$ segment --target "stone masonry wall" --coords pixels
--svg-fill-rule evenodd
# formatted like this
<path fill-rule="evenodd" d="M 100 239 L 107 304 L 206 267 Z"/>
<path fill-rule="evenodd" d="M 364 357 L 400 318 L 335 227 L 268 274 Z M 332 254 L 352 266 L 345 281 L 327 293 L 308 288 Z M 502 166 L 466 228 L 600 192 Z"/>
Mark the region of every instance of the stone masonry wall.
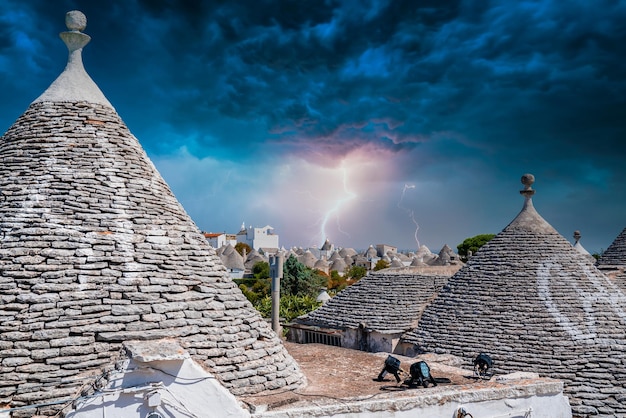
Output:
<path fill-rule="evenodd" d="M 173 337 L 200 363 L 208 367 L 233 394 L 247 394 L 276 389 L 292 389 L 303 384 L 303 376 L 281 342 L 229 278 L 214 250 L 210 247 L 117 114 L 109 107 L 87 103 L 33 103 L 0 140 L 0 374 L 0 403 L 12 407 L 70 398 L 91 381 L 78 379 L 114 366 L 122 341 Z M 31 416 L 34 410 L 17 411 L 14 416 Z M 38 410 L 51 414 L 58 406 Z"/>

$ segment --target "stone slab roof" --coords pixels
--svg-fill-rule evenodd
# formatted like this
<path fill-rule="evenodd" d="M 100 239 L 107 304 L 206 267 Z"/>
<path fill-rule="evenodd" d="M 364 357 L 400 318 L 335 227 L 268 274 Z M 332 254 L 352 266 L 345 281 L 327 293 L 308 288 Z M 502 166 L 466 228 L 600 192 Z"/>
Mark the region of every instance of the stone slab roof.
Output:
<path fill-rule="evenodd" d="M 88 94 L 76 101 L 64 96 L 51 95 L 32 103 L 0 140 L 0 348 L 0 407 L 16 408 L 36 404 L 50 405 L 22 411 L 20 416 L 55 415 L 63 400 L 71 401 L 78 391 L 88 391 L 114 366 L 124 341 L 173 338 L 235 395 L 302 386 L 304 378 L 282 342 L 234 284 L 218 256 L 175 197 L 138 142 L 111 106 Z"/>
<path fill-rule="evenodd" d="M 465 266 L 452 277 L 424 312 L 416 329 L 403 335 L 402 342 L 413 345 L 414 351 L 445 353 L 472 358 L 484 351 L 494 359 L 494 367 L 501 371 L 533 371 L 565 382 L 565 388 L 576 416 L 623 416 L 626 412 L 626 299 L 622 290 L 596 268 L 591 261 L 577 250 L 536 212 L 528 197 L 523 210 L 508 226 L 474 255 Z"/>
<path fill-rule="evenodd" d="M 315 311 L 296 319 L 294 322 L 302 324 L 330 328 L 358 328 L 360 323 L 364 323 L 367 329 L 387 333 L 407 331 L 414 326 L 425 305 L 441 288 L 450 276 L 437 275 L 395 274 L 373 273 L 363 278 L 354 284 L 348 287 Z"/>
<path fill-rule="evenodd" d="M 626 229 L 625 227 L 602 255 L 596 264 L 600 268 L 615 268 L 617 267 L 626 268 Z"/>

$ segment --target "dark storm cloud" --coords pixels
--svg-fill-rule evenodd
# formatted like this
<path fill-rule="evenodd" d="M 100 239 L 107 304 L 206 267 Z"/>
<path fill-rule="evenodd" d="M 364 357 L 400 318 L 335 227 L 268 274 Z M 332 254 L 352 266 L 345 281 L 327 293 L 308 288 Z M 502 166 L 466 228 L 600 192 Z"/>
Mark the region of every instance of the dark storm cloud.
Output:
<path fill-rule="evenodd" d="M 325 168 L 336 164 L 359 148 L 376 159 L 377 151 L 395 155 L 395 180 L 401 183 L 413 178 L 444 182 L 469 200 L 476 199 L 464 186 L 465 181 L 497 187 L 495 179 L 516 178 L 528 170 L 553 186 L 549 193 L 572 206 L 608 201 L 603 217 L 612 218 L 624 204 L 626 104 L 626 1 L 493 1 L 263 0 L 249 1 L 133 0 L 102 2 L 82 1 L 8 0 L 0 7 L 0 87 L 5 94 L 2 106 L 6 128 L 64 67 L 67 52 L 55 34 L 63 30 L 62 19 L 66 10 L 80 9 L 89 17 L 86 32 L 94 38 L 83 54 L 86 68 L 151 155 L 166 157 L 183 149 L 195 157 L 252 163 L 272 161 L 283 156 L 298 156 Z M 30 73 L 30 79 L 15 77 L 16 72 Z"/>
<path fill-rule="evenodd" d="M 196 136 L 196 152 L 205 155 L 214 147 L 252 150 L 270 140 L 294 152 L 308 153 L 313 141 L 329 149 L 336 158 L 361 145 L 373 145 L 401 152 L 443 132 L 457 132 L 476 143 L 477 151 L 506 152 L 521 143 L 527 144 L 514 154 L 521 159 L 538 143 L 543 147 L 540 158 L 567 158 L 582 153 L 609 158 L 621 144 L 626 65 L 621 58 L 626 54 L 625 6 L 617 2 L 569 2 L 566 8 L 560 2 L 484 2 L 342 1 L 296 1 L 214 2 L 161 0 L 84 6 L 79 2 L 66 1 L 67 7 L 78 6 L 94 17 L 88 27 L 97 33 L 106 32 L 107 48 L 123 48 L 121 63 L 112 63 L 106 53 L 97 55 L 97 71 L 121 75 L 110 90 L 121 95 L 131 84 L 155 98 L 170 101 L 170 108 L 154 110 L 180 131 Z M 241 120 L 264 129 L 267 134 L 245 135 L 238 128 Z M 54 9 L 48 2 L 40 2 L 32 9 L 47 15 Z M 233 121 L 233 130 L 223 123 L 223 119 Z M 590 142 L 595 135 L 603 139 Z"/>
<path fill-rule="evenodd" d="M 416 9 L 408 2 L 394 2 L 391 7 L 385 2 L 314 2 L 261 2 L 249 4 L 219 3 L 201 10 L 196 7 L 177 7 L 171 2 L 148 2 L 143 11 L 163 30 L 150 33 L 166 52 L 178 56 L 167 72 L 179 75 L 173 84 L 169 84 L 170 96 L 179 97 L 175 90 L 185 93 L 172 105 L 173 118 L 183 126 L 192 121 L 210 120 L 224 116 L 234 119 L 252 119 L 265 126 L 274 141 L 309 148 L 308 142 L 340 137 L 347 141 L 334 141 L 334 147 L 341 155 L 360 142 L 377 143 L 382 138 L 381 146 L 411 143 L 414 135 L 398 126 L 407 122 L 411 100 L 402 84 L 407 65 L 405 61 L 415 51 L 418 33 L 442 24 L 450 16 L 452 7 Z M 227 131 L 219 135 L 224 145 L 238 148 L 242 145 L 250 146 L 250 138 L 230 135 Z M 354 129 L 358 126 L 367 126 L 372 118 L 387 121 L 380 137 L 380 129 Z M 399 27 L 417 24 L 408 35 L 404 34 L 397 41 Z M 398 21 L 398 13 L 411 18 L 410 23 Z M 356 144 L 348 143 L 349 136 L 358 139 Z M 397 77 L 396 84 L 390 86 L 388 79 Z"/>
<path fill-rule="evenodd" d="M 217 143 L 222 147 L 252 146 L 250 138 L 215 122 L 221 118 L 250 121 L 265 128 L 268 136 L 258 135 L 253 141 L 272 141 L 310 148 L 308 142 L 332 139 L 339 156 L 362 142 L 402 150 L 442 131 L 456 131 L 495 152 L 506 151 L 520 142 L 550 144 L 543 156 L 559 152 L 573 155 L 583 152 L 601 157 L 613 155 L 616 147 L 621 147 L 625 98 L 626 48 L 626 12 L 623 2 L 561 2 L 539 1 L 532 2 L 436 1 L 425 2 L 401 1 L 294 1 L 216 2 L 159 0 L 95 4 L 65 0 L 65 8 L 80 7 L 91 17 L 88 29 L 99 35 L 93 39 L 110 51 L 122 48 L 118 62 L 105 52 L 93 57 L 96 63 L 93 73 L 120 74 L 108 90 L 121 95 L 131 87 L 159 100 L 170 100 L 170 108 L 155 110 L 182 131 L 212 133 L 198 136 L 198 152 Z M 18 28 L 24 24 L 5 25 L 21 18 L 4 13 L 0 47 L 14 56 L 31 57 L 34 67 L 46 45 L 36 45 L 38 37 L 20 35 Z M 40 0 L 14 13 L 33 20 L 31 27 L 48 29 L 52 16 L 61 6 Z M 127 95 L 121 105 L 134 105 Z M 591 146 L 590 137 L 601 136 Z M 40 13 L 38 18 L 28 17 L 30 13 Z"/>
<path fill-rule="evenodd" d="M 181 120 L 191 112 L 199 119 L 212 116 L 213 112 L 236 119 L 254 119 L 267 125 L 272 140 L 307 150 L 312 140 L 325 144 L 329 138 L 339 156 L 360 143 L 373 143 L 385 147 L 418 143 L 439 131 L 457 131 L 495 153 L 503 152 L 522 143 L 527 145 L 516 150 L 516 155 L 524 157 L 537 143 L 544 148 L 539 158 L 551 158 L 557 153 L 563 158 L 581 153 L 612 156 L 624 133 L 621 108 L 624 103 L 624 52 L 623 5 L 611 1 L 589 7 L 586 2 L 570 3 L 566 9 L 559 3 L 537 2 L 495 4 L 491 7 L 439 2 L 417 8 L 414 2 L 371 2 L 355 7 L 350 2 L 330 3 L 302 3 L 297 7 L 278 8 L 278 1 L 243 7 L 217 5 L 206 17 L 205 25 L 197 21 L 197 10 L 179 22 L 192 22 L 188 35 L 198 39 L 190 44 L 192 59 L 206 59 L 206 67 L 196 66 L 181 80 L 202 90 L 210 87 L 211 97 L 200 95 L 179 102 Z M 168 47 L 173 54 L 186 33 L 177 32 Z M 371 130 L 372 119 L 389 122 Z M 229 142 L 236 146 L 249 138 L 229 138 Z M 201 33 L 212 26 L 210 38 Z M 602 140 L 590 142 L 591 136 L 601 136 Z"/>

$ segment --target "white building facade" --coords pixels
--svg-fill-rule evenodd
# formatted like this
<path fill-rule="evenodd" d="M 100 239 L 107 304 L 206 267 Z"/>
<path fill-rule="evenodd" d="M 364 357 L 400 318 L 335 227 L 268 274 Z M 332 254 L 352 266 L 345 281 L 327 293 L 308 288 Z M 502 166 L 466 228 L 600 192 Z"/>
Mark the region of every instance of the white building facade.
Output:
<path fill-rule="evenodd" d="M 203 232 L 203 234 L 211 246 L 216 249 L 220 248 L 227 244 L 231 244 L 233 247 L 236 245 L 237 241 L 236 235 L 232 234 Z"/>
<path fill-rule="evenodd" d="M 243 228 L 237 235 L 237 243 L 241 242 L 245 243 L 257 251 L 262 248 L 279 248 L 279 236 L 273 233 L 273 229 L 271 226 L 267 225 L 261 228 L 255 228 L 250 226 L 246 229 Z"/>

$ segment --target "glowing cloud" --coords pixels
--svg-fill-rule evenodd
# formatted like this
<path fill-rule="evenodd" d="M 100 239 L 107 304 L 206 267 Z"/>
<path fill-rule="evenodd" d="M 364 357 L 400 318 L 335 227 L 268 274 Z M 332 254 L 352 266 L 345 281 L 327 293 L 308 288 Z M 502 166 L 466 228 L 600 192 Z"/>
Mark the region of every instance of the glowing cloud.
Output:
<path fill-rule="evenodd" d="M 258 209 L 266 211 L 273 218 L 279 213 L 282 226 L 280 230 L 281 240 L 292 241 L 291 236 L 301 245 L 320 246 L 326 238 L 337 245 L 350 245 L 355 237 L 354 234 L 367 229 L 367 214 L 385 192 L 387 180 L 393 171 L 392 160 L 385 152 L 375 152 L 362 148 L 352 152 L 339 161 L 332 161 L 329 157 L 321 163 L 317 160 L 313 162 L 293 157 L 274 169 L 274 177 L 268 181 L 273 184 L 278 192 L 260 202 Z"/>

